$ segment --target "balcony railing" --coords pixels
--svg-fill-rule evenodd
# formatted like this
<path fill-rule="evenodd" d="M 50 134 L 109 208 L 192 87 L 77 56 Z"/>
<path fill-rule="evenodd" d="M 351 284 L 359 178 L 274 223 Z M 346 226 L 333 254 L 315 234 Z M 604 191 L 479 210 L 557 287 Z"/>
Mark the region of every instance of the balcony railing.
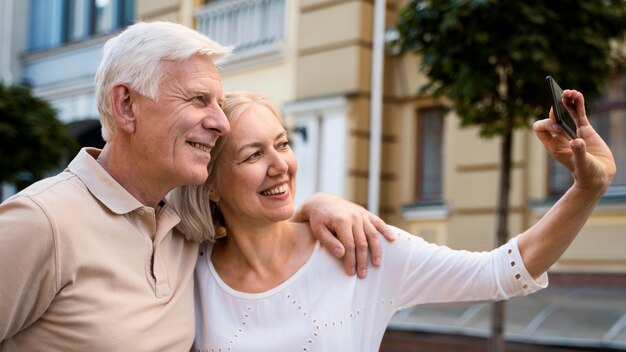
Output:
<path fill-rule="evenodd" d="M 235 46 L 235 55 L 231 61 L 234 63 L 255 57 L 255 62 L 263 62 L 257 60 L 259 56 L 271 57 L 282 56 L 282 49 L 285 36 L 285 0 L 217 0 L 209 3 L 196 12 L 197 30 L 221 44 Z"/>

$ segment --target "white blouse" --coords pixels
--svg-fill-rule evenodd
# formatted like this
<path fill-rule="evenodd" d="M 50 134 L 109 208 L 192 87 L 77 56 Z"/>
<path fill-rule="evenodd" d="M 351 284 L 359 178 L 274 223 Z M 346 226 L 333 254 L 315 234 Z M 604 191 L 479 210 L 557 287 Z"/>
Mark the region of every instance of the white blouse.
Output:
<path fill-rule="evenodd" d="M 544 272 L 537 282 L 526 271 L 517 246 L 517 237 L 491 252 L 467 252 L 433 244 L 392 226 L 398 236 L 394 242 L 381 241 L 382 263 L 380 267 L 369 267 L 366 279 L 346 275 L 341 262 L 317 243 L 311 256 L 295 274 L 278 286 L 266 292 L 253 294 L 236 291 L 222 281 L 211 262 L 211 245 L 203 245 L 195 270 L 196 337 L 192 351 L 212 352 L 259 351 L 378 351 L 385 330 L 394 313 L 403 308 L 416 305 L 457 302 L 471 302 L 501 300 L 534 292 L 547 286 L 547 276 Z"/>

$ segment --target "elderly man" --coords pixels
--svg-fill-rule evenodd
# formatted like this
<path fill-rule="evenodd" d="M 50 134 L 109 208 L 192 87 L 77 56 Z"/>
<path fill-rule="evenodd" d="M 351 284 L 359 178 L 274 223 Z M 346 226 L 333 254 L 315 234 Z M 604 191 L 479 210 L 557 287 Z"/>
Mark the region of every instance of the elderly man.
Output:
<path fill-rule="evenodd" d="M 229 131 L 229 125 L 220 107 L 222 88 L 216 62 L 229 54 L 229 50 L 197 32 L 178 24 L 156 22 L 135 24 L 105 44 L 103 58 L 96 76 L 96 91 L 105 147 L 102 151 L 91 148 L 83 148 L 63 173 L 36 183 L 0 205 L 0 351 L 189 351 L 194 335 L 193 289 L 192 276 L 199 244 L 187 240 L 173 229 L 182 217 L 163 200 L 177 186 L 201 184 L 206 180 L 210 152 L 218 137 Z M 381 220 L 359 207 L 330 196 L 319 195 L 308 201 L 297 217 L 309 221 L 323 243 L 346 259 L 346 269 L 352 273 L 358 257 L 360 271 L 366 266 L 367 249 L 361 245 L 356 256 L 350 249 L 369 241 L 375 264 L 380 260 L 377 235 L 379 231 L 391 237 Z M 341 239 L 347 251 L 331 236 L 331 230 Z"/>

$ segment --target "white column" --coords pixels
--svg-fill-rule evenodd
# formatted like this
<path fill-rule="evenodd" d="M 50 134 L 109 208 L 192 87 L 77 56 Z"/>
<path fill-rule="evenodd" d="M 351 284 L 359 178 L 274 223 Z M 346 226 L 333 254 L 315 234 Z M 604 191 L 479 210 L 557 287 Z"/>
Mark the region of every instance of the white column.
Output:
<path fill-rule="evenodd" d="M 371 213 L 378 214 L 379 206 L 380 174 L 381 141 L 382 131 L 382 96 L 384 53 L 385 11 L 386 0 L 376 0 L 374 11 L 373 44 L 371 76 L 370 136 L 369 182 L 368 185 L 368 208 Z"/>

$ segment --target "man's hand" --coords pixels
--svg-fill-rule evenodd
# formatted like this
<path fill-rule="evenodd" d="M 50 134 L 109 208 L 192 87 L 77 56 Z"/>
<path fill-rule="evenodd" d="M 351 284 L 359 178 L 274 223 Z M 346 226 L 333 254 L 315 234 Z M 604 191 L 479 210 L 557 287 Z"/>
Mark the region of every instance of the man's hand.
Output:
<path fill-rule="evenodd" d="M 318 193 L 309 198 L 302 207 L 295 215 L 292 221 L 299 222 L 309 222 L 314 235 L 321 243 L 325 247 L 338 257 L 343 258 L 343 264 L 346 271 L 350 276 L 357 273 L 360 278 L 366 277 L 368 262 L 368 247 L 372 258 L 373 265 L 378 266 L 382 262 L 379 237 L 381 233 L 388 241 L 392 241 L 396 238 L 392 230 L 377 216 L 369 212 L 365 208 L 336 196 Z"/>

